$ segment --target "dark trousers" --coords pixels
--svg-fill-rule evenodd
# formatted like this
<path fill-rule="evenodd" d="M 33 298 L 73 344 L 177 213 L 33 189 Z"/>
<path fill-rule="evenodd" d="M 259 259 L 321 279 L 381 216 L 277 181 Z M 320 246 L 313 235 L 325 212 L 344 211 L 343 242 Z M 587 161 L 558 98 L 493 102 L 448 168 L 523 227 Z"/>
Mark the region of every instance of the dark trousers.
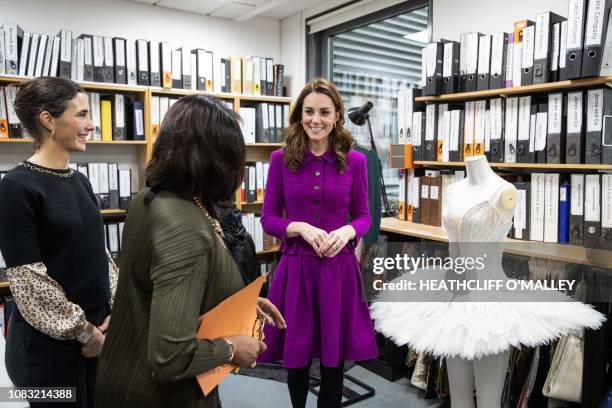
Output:
<path fill-rule="evenodd" d="M 76 402 L 40 402 L 30 401 L 30 407 L 35 408 L 45 407 L 56 408 L 93 408 L 97 358 L 86 358 L 81 355 L 81 344 L 74 340 L 56 340 L 35 329 L 24 320 L 16 308 L 12 316 L 8 334 L 5 357 L 6 368 L 10 378 L 16 387 L 76 387 Z M 101 310 L 93 315 L 87 312 L 89 322 L 100 324 L 104 317 L 105 311 Z"/>
<path fill-rule="evenodd" d="M 341 406 L 343 385 L 343 370 L 344 362 L 341 360 L 339 367 L 326 367 L 321 364 L 321 384 L 318 397 L 317 408 L 338 408 Z M 288 370 L 288 377 L 287 381 L 291 400 L 293 408 L 301 408 L 305 407 L 309 390 L 310 370 L 310 364 L 307 366 Z"/>

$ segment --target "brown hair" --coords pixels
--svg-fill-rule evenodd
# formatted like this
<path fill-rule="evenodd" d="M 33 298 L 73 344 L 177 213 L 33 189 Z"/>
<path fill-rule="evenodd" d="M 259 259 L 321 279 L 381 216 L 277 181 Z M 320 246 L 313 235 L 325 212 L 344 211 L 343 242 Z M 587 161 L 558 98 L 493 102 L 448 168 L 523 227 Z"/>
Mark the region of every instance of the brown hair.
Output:
<path fill-rule="evenodd" d="M 313 92 L 326 95 L 331 99 L 334 106 L 339 115 L 334 127 L 329 136 L 329 145 L 337 159 L 339 170 L 344 170 L 346 163 L 346 156 L 348 152 L 353 144 L 353 138 L 350 132 L 343 127 L 344 123 L 344 105 L 340 94 L 335 86 L 330 82 L 322 78 L 316 78 L 305 85 L 295 103 L 289 119 L 289 125 L 285 131 L 285 143 L 283 147 L 285 164 L 292 170 L 296 170 L 302 163 L 305 151 L 308 147 L 308 136 L 303 128 L 301 121 L 304 100 L 306 96 Z"/>
<path fill-rule="evenodd" d="M 230 200 L 243 180 L 245 161 L 245 145 L 236 114 L 216 98 L 202 95 L 191 95 L 180 98 L 167 112 L 156 140 L 151 160 L 145 171 L 146 185 L 151 188 L 145 199 L 146 206 L 153 200 L 156 193 L 163 190 L 171 191 L 185 199 L 190 200 L 195 196 L 199 197 L 211 216 L 216 216 L 215 208 Z"/>
<path fill-rule="evenodd" d="M 50 113 L 52 117 L 57 118 L 61 116 L 66 109 L 67 102 L 75 98 L 78 93 L 85 93 L 84 89 L 77 83 L 68 79 L 57 77 L 40 77 L 26 82 L 21 85 L 16 95 L 14 105 L 15 111 L 21 123 L 34 140 L 34 150 L 40 148 L 42 141 L 41 125 L 39 119 L 40 113 L 46 111 Z"/>

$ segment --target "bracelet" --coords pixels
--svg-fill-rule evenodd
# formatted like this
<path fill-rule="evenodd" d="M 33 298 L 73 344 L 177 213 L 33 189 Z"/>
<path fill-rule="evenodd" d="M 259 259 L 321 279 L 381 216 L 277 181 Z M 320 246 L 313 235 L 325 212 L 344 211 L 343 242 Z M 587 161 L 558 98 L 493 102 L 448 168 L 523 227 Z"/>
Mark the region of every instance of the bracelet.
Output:
<path fill-rule="evenodd" d="M 227 365 L 228 364 L 233 362 L 235 349 L 233 343 L 229 340 L 227 338 L 223 338 L 224 341 L 229 345 L 230 351 L 230 355 L 227 361 Z"/>

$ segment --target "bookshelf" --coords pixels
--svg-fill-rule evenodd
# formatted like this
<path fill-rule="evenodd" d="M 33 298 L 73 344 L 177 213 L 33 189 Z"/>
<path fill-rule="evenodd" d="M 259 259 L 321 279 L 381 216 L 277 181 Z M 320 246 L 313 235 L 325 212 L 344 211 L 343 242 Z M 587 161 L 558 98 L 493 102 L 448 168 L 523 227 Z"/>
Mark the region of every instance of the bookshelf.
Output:
<path fill-rule="evenodd" d="M 591 170 L 595 171 L 599 170 L 608 171 L 612 171 L 612 165 L 602 164 L 560 164 L 538 163 L 489 163 L 490 167 L 495 168 L 506 168 L 529 169 L 560 170 Z M 414 161 L 415 165 L 423 167 L 465 167 L 465 162 L 449 162 L 427 161 Z"/>
<path fill-rule="evenodd" d="M 465 92 L 432 96 L 415 97 L 415 101 L 420 102 L 439 102 L 462 101 L 492 97 L 527 94 L 547 93 L 572 89 L 586 88 L 601 85 L 612 86 L 612 76 L 599 77 L 570 80 L 523 86 L 508 88 L 502 88 L 471 92 Z"/>
<path fill-rule="evenodd" d="M 566 262 L 605 268 L 612 268 L 612 251 L 584 247 L 564 244 L 548 243 L 533 241 L 523 241 L 507 238 L 504 252 L 520 255 Z M 448 240 L 446 232 L 443 227 L 437 227 L 400 220 L 388 217 L 381 220 L 381 231 L 422 239 L 441 242 L 447 242 Z"/>

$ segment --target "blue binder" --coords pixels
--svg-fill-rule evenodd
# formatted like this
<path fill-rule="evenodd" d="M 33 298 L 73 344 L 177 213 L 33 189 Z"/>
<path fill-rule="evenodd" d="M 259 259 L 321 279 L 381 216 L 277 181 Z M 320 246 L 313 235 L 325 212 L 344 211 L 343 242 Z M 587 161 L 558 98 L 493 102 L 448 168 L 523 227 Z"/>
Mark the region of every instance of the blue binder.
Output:
<path fill-rule="evenodd" d="M 570 204 L 570 187 L 569 182 L 565 181 L 560 184 L 559 199 L 559 214 L 558 243 L 569 243 L 569 226 Z"/>

